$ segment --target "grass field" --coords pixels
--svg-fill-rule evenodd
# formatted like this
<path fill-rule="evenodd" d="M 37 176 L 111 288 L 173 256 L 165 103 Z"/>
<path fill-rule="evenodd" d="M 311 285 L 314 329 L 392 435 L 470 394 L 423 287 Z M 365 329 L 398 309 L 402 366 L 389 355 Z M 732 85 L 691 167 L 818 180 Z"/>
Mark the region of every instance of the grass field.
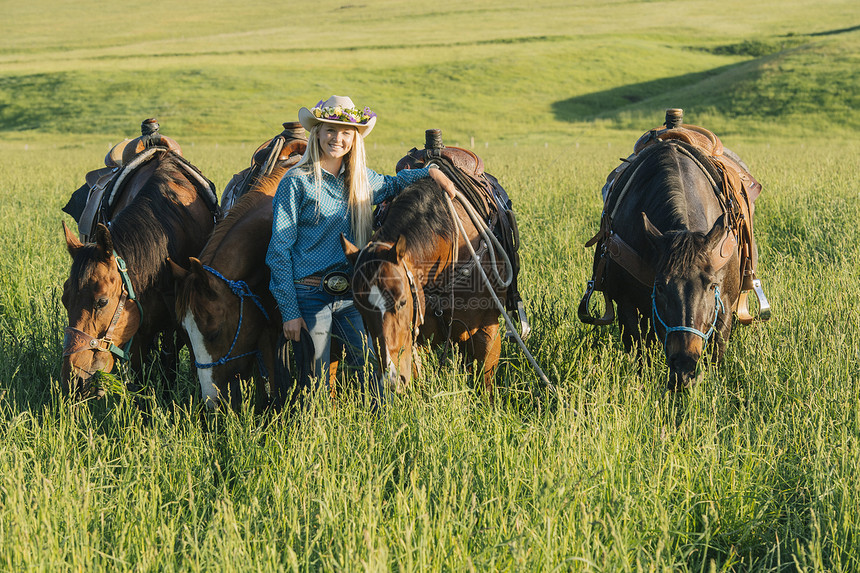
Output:
<path fill-rule="evenodd" d="M 36 0 L 5 6 L 0 34 L 0 570 L 188 570 L 845 571 L 860 571 L 860 232 L 860 6 L 855 2 L 614 1 L 610 2 L 440 2 L 420 6 L 392 0 L 364 5 L 323 1 L 279 11 L 272 3 L 160 2 L 109 8 L 102 3 Z M 60 230 L 61 207 L 114 142 L 136 135 L 141 120 L 154 116 L 219 189 L 247 163 L 251 151 L 306 105 L 342 93 L 377 110 L 380 122 L 368 141 L 369 164 L 385 174 L 428 128 L 441 128 L 447 144 L 473 146 L 513 198 L 523 239 L 521 284 L 535 331 L 527 344 L 564 398 L 562 403 L 543 397 L 525 357 L 513 346 L 504 347 L 495 408 L 475 393 L 465 373 L 441 360 L 410 395 L 397 398 L 377 417 L 356 397 L 332 404 L 320 396 L 300 418 L 199 415 L 199 390 L 186 374 L 169 404 L 144 391 L 145 412 L 123 391 L 97 403 L 72 404 L 58 391 L 64 312 L 59 295 L 70 266 Z M 616 326 L 598 330 L 578 323 L 575 310 L 590 271 L 591 251 L 582 246 L 598 227 L 601 183 L 641 133 L 660 124 L 666 107 L 685 107 L 688 121 L 710 128 L 743 157 L 765 188 L 756 209 L 759 270 L 775 312 L 771 322 L 735 330 L 723 365 L 707 369 L 699 386 L 679 396 L 663 395 L 666 367 L 659 357 L 643 370 L 622 349 Z"/>

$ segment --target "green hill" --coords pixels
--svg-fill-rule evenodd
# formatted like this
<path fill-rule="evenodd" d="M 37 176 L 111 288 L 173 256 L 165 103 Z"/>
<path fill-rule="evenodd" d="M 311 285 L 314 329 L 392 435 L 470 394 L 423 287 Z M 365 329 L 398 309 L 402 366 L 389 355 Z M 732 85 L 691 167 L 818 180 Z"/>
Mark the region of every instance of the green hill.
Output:
<path fill-rule="evenodd" d="M 263 3 L 238 6 L 225 2 L 154 3 L 108 12 L 98 3 L 37 2 L 9 7 L 0 38 L 0 139 L 14 140 L 96 135 L 112 138 L 133 134 L 144 117 L 158 116 L 166 132 L 177 137 L 258 141 L 284 121 L 294 120 L 297 109 L 337 92 L 372 106 L 381 116 L 376 142 L 398 143 L 429 127 L 441 127 L 453 141 L 524 141 L 569 140 L 607 129 L 640 131 L 652 125 L 666 107 L 685 107 L 689 119 L 723 133 L 751 136 L 803 135 L 824 129 L 852 137 L 857 131 L 860 28 L 845 25 L 860 21 L 857 3 L 829 1 L 814 8 L 803 2 L 783 2 L 776 10 L 741 2 L 722 3 L 719 15 L 708 2 L 610 2 L 597 7 L 585 2 L 520 4 L 492 2 L 444 2 L 422 7 L 393 1 L 356 5 L 328 2 L 292 6 L 282 13 Z M 42 15 L 54 14 L 49 24 Z"/>

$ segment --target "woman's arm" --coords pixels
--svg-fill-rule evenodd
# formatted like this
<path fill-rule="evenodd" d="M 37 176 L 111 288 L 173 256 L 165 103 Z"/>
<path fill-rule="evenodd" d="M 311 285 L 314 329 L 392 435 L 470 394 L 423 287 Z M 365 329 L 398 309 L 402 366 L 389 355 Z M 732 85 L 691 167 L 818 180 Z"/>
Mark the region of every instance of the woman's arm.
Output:
<path fill-rule="evenodd" d="M 397 195 L 407 186 L 424 177 L 431 177 L 453 198 L 455 187 L 448 177 L 435 166 L 415 169 L 403 169 L 395 176 L 388 176 L 380 174 L 368 168 L 368 181 L 373 193 L 373 204 L 378 204 Z"/>

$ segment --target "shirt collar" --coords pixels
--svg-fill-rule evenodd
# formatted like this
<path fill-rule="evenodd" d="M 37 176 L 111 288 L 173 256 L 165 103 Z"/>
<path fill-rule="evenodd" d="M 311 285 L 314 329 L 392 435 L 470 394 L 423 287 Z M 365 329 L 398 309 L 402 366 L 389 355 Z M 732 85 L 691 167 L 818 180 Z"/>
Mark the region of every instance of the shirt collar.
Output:
<path fill-rule="evenodd" d="M 340 169 L 336 175 L 331 173 L 321 166 L 320 167 L 321 170 L 326 173 L 333 176 L 338 177 L 342 175 L 345 171 L 345 167 L 344 162 L 342 162 L 340 168 Z"/>

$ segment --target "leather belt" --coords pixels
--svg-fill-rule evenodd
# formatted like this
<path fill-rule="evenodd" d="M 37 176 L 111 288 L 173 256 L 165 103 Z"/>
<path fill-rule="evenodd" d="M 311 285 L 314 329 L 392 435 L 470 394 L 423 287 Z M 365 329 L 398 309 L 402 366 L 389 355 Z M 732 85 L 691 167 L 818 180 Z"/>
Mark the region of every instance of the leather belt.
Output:
<path fill-rule="evenodd" d="M 310 275 L 294 281 L 297 284 L 318 288 L 322 287 L 325 292 L 333 296 L 339 296 L 347 294 L 350 290 L 350 282 L 348 273 L 339 271 L 335 271 L 324 275 Z"/>

